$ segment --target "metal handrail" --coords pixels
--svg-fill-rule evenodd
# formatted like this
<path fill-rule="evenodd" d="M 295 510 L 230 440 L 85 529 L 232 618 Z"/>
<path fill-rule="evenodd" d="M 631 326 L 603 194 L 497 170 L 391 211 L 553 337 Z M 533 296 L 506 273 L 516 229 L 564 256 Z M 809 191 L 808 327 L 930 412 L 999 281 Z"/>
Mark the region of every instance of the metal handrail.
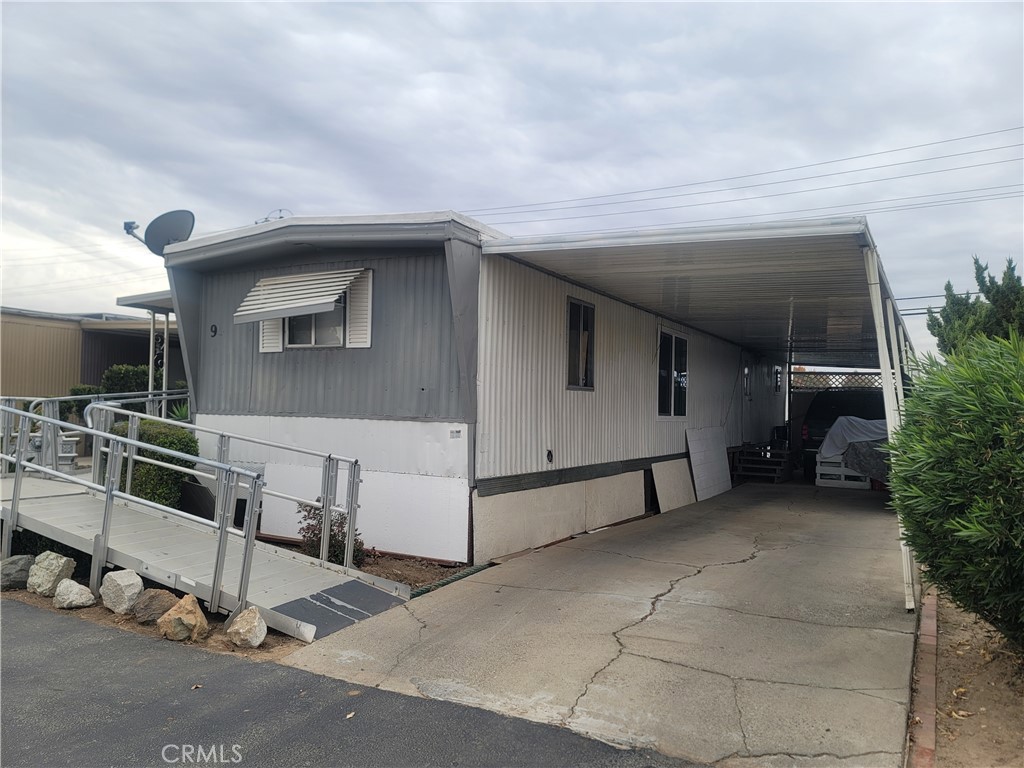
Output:
<path fill-rule="evenodd" d="M 329 453 L 200 426 L 195 424 L 129 411 L 111 403 L 95 402 L 86 407 L 84 414 L 86 422 L 92 428 L 95 419 L 101 419 L 108 430 L 113 418 L 120 416 L 128 418 L 130 433 L 137 436 L 141 420 L 173 425 L 197 434 L 216 436 L 218 460 L 227 462 L 232 441 L 241 442 L 317 458 L 321 461 L 321 486 L 318 498 L 305 498 L 264 487 L 260 491 L 265 496 L 290 501 L 320 510 L 322 514 L 319 564 L 325 568 L 329 561 L 329 548 L 333 514 L 342 509 L 346 517 L 346 531 L 345 554 L 342 566 L 352 568 L 361 467 L 358 460 Z M 94 441 L 93 481 L 99 484 L 101 459 L 106 449 L 101 441 Z M 342 463 L 348 468 L 344 506 L 335 504 L 338 493 L 338 476 Z M 130 476 L 135 462 L 152 461 L 138 455 L 133 447 L 127 455 Z M 215 480 L 217 496 L 221 493 L 222 473 L 218 473 L 212 478 L 208 475 L 195 475 Z"/>
<path fill-rule="evenodd" d="M 134 403 L 147 403 L 147 410 L 155 409 L 157 403 L 181 399 L 189 394 L 186 389 L 145 392 L 97 393 L 90 394 L 42 398 L 32 396 L 0 396 L 0 405 L 15 407 L 19 403 L 28 403 L 26 413 L 60 419 L 60 405 L 64 403 L 83 401 L 95 402 L 102 401 L 115 401 L 119 404 Z M 38 432 L 41 439 L 40 454 L 45 465 L 57 468 L 61 457 L 60 448 L 62 441 L 81 434 L 74 424 L 70 430 L 63 430 L 49 423 Z M 0 450 L 7 450 L 13 437 L 13 420 L 5 416 L 0 424 Z"/>
<path fill-rule="evenodd" d="M 148 420 L 182 427 L 193 432 L 208 434 L 251 443 L 263 446 L 321 458 L 331 457 L 343 463 L 357 463 L 357 459 L 350 458 L 287 444 L 199 426 L 191 423 L 138 413 L 104 403 L 89 404 L 85 410 L 86 423 L 91 426 L 91 414 L 96 410 L 101 410 L 125 416 L 142 416 Z"/>
<path fill-rule="evenodd" d="M 233 504 L 242 478 L 247 478 L 249 494 L 242 534 L 244 541 L 238 589 L 238 605 L 229 618 L 230 623 L 245 606 L 254 549 L 256 523 L 263 485 L 262 474 L 252 470 L 115 435 L 87 427 L 80 431 L 110 442 L 109 453 L 103 485 L 53 469 L 37 465 L 25 460 L 30 423 L 35 421 L 58 428 L 69 424 L 50 417 L 31 414 L 9 406 L 0 406 L 0 413 L 18 422 L 17 443 L 13 454 L 2 453 L 0 458 L 15 463 L 15 478 L 10 505 L 10 515 L 3 529 L 0 557 L 10 557 L 13 530 L 17 527 L 22 485 L 25 472 L 32 471 L 78 484 L 104 493 L 105 500 L 101 531 L 94 536 L 90 588 L 98 596 L 103 567 L 107 564 L 107 558 L 113 509 L 115 499 L 152 508 L 181 519 L 200 523 L 217 531 L 214 576 L 211 583 L 210 611 L 217 611 L 220 605 L 225 556 L 232 521 L 224 509 L 225 504 Z M 122 460 L 127 449 L 142 449 L 216 470 L 224 492 L 218 494 L 215 520 L 211 522 L 182 511 L 119 490 Z M 186 469 L 162 462 L 167 466 L 177 469 Z"/>

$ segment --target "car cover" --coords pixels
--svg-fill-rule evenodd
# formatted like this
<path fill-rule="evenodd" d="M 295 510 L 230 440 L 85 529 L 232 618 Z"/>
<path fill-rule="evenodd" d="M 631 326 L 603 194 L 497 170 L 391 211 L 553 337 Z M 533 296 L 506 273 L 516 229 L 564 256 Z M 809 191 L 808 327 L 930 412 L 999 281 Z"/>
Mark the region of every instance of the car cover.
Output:
<path fill-rule="evenodd" d="M 839 416 L 826 435 L 819 449 L 819 458 L 824 459 L 830 459 L 841 455 L 845 453 L 850 443 L 886 440 L 888 436 L 886 420 L 869 420 L 851 416 Z"/>

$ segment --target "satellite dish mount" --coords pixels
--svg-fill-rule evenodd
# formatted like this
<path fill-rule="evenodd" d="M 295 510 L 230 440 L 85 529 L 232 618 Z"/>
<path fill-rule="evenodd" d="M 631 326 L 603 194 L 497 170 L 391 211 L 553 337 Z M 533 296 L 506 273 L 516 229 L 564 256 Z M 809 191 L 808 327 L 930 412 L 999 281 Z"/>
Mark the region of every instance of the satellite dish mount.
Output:
<path fill-rule="evenodd" d="M 161 215 L 152 221 L 146 229 L 144 238 L 140 237 L 135 233 L 139 226 L 135 221 L 125 221 L 123 226 L 125 233 L 145 243 L 150 250 L 156 255 L 163 256 L 165 247 L 170 244 L 187 241 L 193 230 L 195 219 L 193 212 L 185 210 L 175 210 Z"/>

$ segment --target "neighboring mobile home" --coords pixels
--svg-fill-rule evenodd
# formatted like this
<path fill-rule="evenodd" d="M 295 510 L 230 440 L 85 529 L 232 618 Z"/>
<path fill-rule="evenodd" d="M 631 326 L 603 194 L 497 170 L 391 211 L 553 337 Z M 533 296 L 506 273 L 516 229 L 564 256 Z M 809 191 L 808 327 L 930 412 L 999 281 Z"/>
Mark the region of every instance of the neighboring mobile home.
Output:
<path fill-rule="evenodd" d="M 789 364 L 879 366 L 880 352 L 891 348 L 898 367 L 905 344 L 902 326 L 887 336 L 870 291 L 892 300 L 883 274 L 872 282 L 878 259 L 864 218 L 621 234 L 510 238 L 456 212 L 428 214 L 289 218 L 171 245 L 164 251 L 197 424 L 358 458 L 363 468 L 358 527 L 368 547 L 458 562 L 486 560 L 644 514 L 654 504 L 653 474 L 690 472 L 687 458 L 700 429 L 723 448 L 767 440 L 785 420 Z M 263 467 L 269 484 L 296 492 L 319 486 L 319 465 L 284 464 L 272 452 L 244 457 Z M 266 498 L 260 530 L 267 536 L 296 537 L 299 518 L 292 503 Z M 693 462 L 700 490 L 700 461 Z"/>

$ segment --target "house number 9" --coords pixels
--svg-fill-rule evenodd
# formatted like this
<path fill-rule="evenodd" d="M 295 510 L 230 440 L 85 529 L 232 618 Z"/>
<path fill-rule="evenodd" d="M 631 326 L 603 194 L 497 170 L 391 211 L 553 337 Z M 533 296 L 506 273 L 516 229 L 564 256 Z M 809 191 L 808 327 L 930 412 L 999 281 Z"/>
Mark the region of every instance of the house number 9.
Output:
<path fill-rule="evenodd" d="M 218 330 L 218 328 L 216 324 L 212 324 L 210 327 L 210 336 L 212 337 L 216 337 Z"/>

